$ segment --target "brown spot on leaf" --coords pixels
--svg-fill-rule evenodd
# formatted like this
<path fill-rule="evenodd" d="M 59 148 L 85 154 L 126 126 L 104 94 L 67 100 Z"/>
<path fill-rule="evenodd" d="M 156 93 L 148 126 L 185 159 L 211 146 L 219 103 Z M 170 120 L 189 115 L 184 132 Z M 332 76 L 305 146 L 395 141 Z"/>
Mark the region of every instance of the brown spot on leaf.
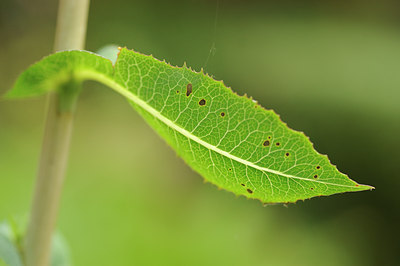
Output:
<path fill-rule="evenodd" d="M 286 156 L 288 157 L 290 155 L 289 152 L 286 152 L 285 155 Z"/>
<path fill-rule="evenodd" d="M 267 140 L 263 142 L 263 146 L 267 147 L 267 146 L 271 145 L 270 144 L 269 140 Z"/>
<path fill-rule="evenodd" d="M 192 92 L 192 85 L 190 82 L 187 86 L 186 96 L 190 96 L 190 95 Z"/>
<path fill-rule="evenodd" d="M 316 174 L 315 173 L 314 178 L 318 178 L 318 175 Z"/>
<path fill-rule="evenodd" d="M 224 114 L 226 113 L 222 112 L 220 113 L 221 117 L 224 117 L 226 115 Z"/>
<path fill-rule="evenodd" d="M 241 186 L 245 187 L 244 186 L 246 185 L 242 183 Z"/>
<path fill-rule="evenodd" d="M 206 103 L 205 99 L 201 99 L 199 102 L 200 107 L 201 106 L 204 106 Z"/>
<path fill-rule="evenodd" d="M 254 192 L 252 190 L 248 188 L 247 191 L 250 195 L 251 194 Z"/>
<path fill-rule="evenodd" d="M 178 95 L 180 91 L 178 90 L 176 92 Z"/>
<path fill-rule="evenodd" d="M 278 142 L 277 141 L 276 146 L 280 146 L 280 143 Z"/>
<path fill-rule="evenodd" d="M 322 167 L 318 165 L 317 167 L 316 165 L 316 169 L 318 169 L 318 170 Z"/>
<path fill-rule="evenodd" d="M 231 167 L 230 169 L 229 167 L 228 171 L 232 171 Z"/>
<path fill-rule="evenodd" d="M 312 187 L 309 189 L 314 190 L 314 188 Z"/>

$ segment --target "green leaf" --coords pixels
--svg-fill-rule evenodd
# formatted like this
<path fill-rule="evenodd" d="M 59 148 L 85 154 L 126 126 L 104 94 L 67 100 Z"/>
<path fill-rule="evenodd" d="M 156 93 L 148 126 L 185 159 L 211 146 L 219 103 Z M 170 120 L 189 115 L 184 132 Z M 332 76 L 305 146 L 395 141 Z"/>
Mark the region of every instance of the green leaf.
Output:
<path fill-rule="evenodd" d="M 118 57 L 119 50 L 119 46 L 118 46 L 114 44 L 110 44 L 100 48 L 96 53 L 108 59 L 109 59 L 114 65 Z"/>
<path fill-rule="evenodd" d="M 10 227 L 9 227 L 7 223 L 3 223 L 1 224 L 0 225 L 0 265 L 18 266 L 22 266 L 22 260 L 17 247 L 14 240 L 12 238 L 12 231 Z"/>
<path fill-rule="evenodd" d="M 58 232 L 56 232 L 53 236 L 52 240 L 51 261 L 51 266 L 68 266 L 72 265 L 69 247 L 66 241 L 63 236 L 63 235 Z"/>
<path fill-rule="evenodd" d="M 112 80 L 113 70 L 111 61 L 92 53 L 79 51 L 65 51 L 47 57 L 38 63 L 33 65 L 18 78 L 13 89 L 6 94 L 6 97 L 10 98 L 27 97 L 40 95 L 54 89 L 60 90 L 62 87 L 73 79 L 78 81 L 82 81 L 86 79 L 85 75 L 88 73 L 95 73 L 106 77 Z"/>
<path fill-rule="evenodd" d="M 11 220 L 0 223 L 0 266 L 4 265 L 13 266 L 23 266 L 21 252 L 22 254 L 22 246 L 21 241 L 23 237 L 22 233 L 19 227 L 13 219 L 9 219 Z M 52 237 L 51 258 L 50 266 L 69 266 L 73 264 L 71 262 L 70 251 L 66 241 L 60 232 L 55 232 Z"/>
<path fill-rule="evenodd" d="M 69 78 L 96 80 L 108 86 L 125 97 L 153 128 L 165 139 L 188 164 L 208 181 L 235 194 L 258 199 L 266 203 L 291 202 L 312 197 L 352 191 L 368 190 L 373 187 L 358 184 L 339 172 L 335 166 L 330 163 L 327 157 L 315 151 L 312 144 L 304 134 L 288 128 L 273 111 L 264 109 L 253 100 L 234 93 L 220 81 L 216 81 L 202 72 L 197 73 L 186 67 L 175 67 L 155 59 L 151 56 L 146 56 L 124 48 L 121 50 L 114 68 L 111 61 L 97 55 L 83 51 L 71 51 L 61 52 L 47 57 L 24 72 L 17 81 L 14 88 L 8 93 L 8 97 L 22 97 L 38 95 L 58 87 Z"/>
<path fill-rule="evenodd" d="M 5 265 L 14 266 L 22 266 L 22 262 L 19 254 L 17 249 L 13 243 L 12 244 L 11 240 L 2 235 L 0 235 L 0 261 L 4 261 Z"/>

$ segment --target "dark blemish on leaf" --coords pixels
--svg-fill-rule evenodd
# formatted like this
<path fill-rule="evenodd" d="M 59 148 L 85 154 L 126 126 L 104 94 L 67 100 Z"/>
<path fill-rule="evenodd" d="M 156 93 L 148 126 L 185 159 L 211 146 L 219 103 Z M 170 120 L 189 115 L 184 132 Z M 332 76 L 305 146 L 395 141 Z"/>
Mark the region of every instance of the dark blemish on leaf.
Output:
<path fill-rule="evenodd" d="M 228 171 L 232 171 L 231 167 L 230 169 L 229 167 Z"/>
<path fill-rule="evenodd" d="M 247 191 L 250 195 L 251 194 L 254 192 L 250 189 L 247 189 Z"/>
<path fill-rule="evenodd" d="M 205 99 L 201 99 L 199 102 L 200 107 L 201 106 L 204 106 L 206 103 Z"/>
<path fill-rule="evenodd" d="M 314 190 L 314 188 L 312 187 L 309 189 Z"/>
<path fill-rule="evenodd" d="M 267 147 L 267 146 L 271 145 L 270 144 L 269 140 L 267 140 L 263 142 L 263 146 Z"/>
<path fill-rule="evenodd" d="M 318 170 L 322 167 L 318 165 L 317 167 L 316 165 L 316 169 L 318 169 Z"/>
<path fill-rule="evenodd" d="M 289 157 L 288 156 L 290 155 L 288 151 L 286 154 L 285 152 L 285 156 Z"/>
<path fill-rule="evenodd" d="M 190 95 L 192 92 L 192 85 L 190 82 L 187 86 L 186 96 L 190 96 Z"/>
<path fill-rule="evenodd" d="M 266 138 L 270 140 L 271 138 L 271 136 L 269 136 Z"/>
<path fill-rule="evenodd" d="M 244 186 L 246 185 L 242 183 L 241 186 L 245 187 Z"/>
<path fill-rule="evenodd" d="M 280 143 L 278 142 L 277 141 L 276 146 L 280 146 Z"/>
<path fill-rule="evenodd" d="M 178 95 L 180 91 L 178 90 L 176 92 Z"/>
<path fill-rule="evenodd" d="M 318 175 L 316 174 L 315 173 L 314 178 L 318 178 Z"/>
<path fill-rule="evenodd" d="M 357 187 L 359 187 L 359 184 L 354 185 Z"/>
<path fill-rule="evenodd" d="M 222 116 L 220 117 L 222 117 L 226 116 L 225 115 L 224 111 L 223 113 L 222 111 L 220 115 Z"/>

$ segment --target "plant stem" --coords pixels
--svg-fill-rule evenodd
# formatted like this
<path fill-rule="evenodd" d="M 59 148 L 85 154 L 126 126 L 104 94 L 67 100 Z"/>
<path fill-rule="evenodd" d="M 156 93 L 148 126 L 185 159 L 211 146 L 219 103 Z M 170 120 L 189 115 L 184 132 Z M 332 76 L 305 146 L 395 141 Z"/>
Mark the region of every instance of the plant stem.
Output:
<path fill-rule="evenodd" d="M 72 81 L 56 92 L 49 95 L 47 102 L 47 115 L 45 124 L 44 135 L 36 185 L 34 193 L 30 217 L 25 242 L 25 257 L 27 266 L 48 266 L 50 260 L 52 235 L 55 227 L 66 167 L 73 122 L 73 114 L 78 94 L 80 84 Z M 54 51 L 72 49 L 83 49 L 85 41 L 87 20 L 89 5 L 89 0 L 60 0 L 59 5 Z"/>

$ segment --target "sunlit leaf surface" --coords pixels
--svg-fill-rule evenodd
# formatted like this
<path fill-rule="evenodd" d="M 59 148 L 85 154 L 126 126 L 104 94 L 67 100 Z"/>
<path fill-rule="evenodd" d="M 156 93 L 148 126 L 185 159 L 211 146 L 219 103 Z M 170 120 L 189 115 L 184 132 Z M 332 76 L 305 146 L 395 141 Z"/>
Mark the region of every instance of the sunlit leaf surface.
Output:
<path fill-rule="evenodd" d="M 215 80 L 203 73 L 198 73 L 186 67 L 174 67 L 151 57 L 123 48 L 114 67 L 110 61 L 95 54 L 83 51 L 71 51 L 61 52 L 47 57 L 24 72 L 8 95 L 10 97 L 22 97 L 38 95 L 56 88 L 61 84 L 72 78 L 79 80 L 89 79 L 99 81 L 123 95 L 154 129 L 165 139 L 188 164 L 208 181 L 236 194 L 258 199 L 266 203 L 291 202 L 312 197 L 352 191 L 368 190 L 373 187 L 358 184 L 339 172 L 335 166 L 330 163 L 327 157 L 315 151 L 312 144 L 304 134 L 288 128 L 273 111 L 264 109 L 253 100 L 243 96 L 238 96 L 221 82 Z"/>

